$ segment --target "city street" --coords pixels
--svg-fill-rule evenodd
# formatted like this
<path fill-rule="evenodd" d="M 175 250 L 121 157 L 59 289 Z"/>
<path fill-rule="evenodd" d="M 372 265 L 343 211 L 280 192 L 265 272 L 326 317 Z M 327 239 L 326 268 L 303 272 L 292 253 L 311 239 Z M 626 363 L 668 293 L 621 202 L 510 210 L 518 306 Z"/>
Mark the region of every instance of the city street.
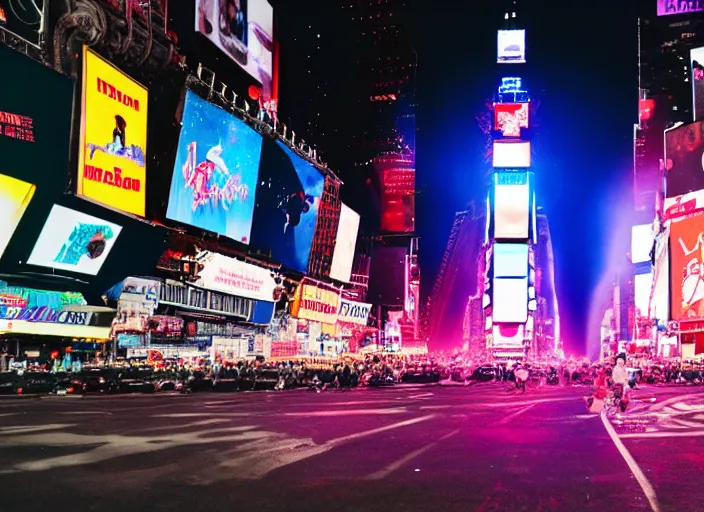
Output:
<path fill-rule="evenodd" d="M 582 397 L 588 390 L 553 388 L 517 393 L 497 384 L 470 388 L 433 386 L 317 393 L 305 391 L 259 393 L 104 397 L 100 396 L 4 400 L 0 402 L 0 464 L 3 510 L 145 510 L 174 510 L 187 505 L 195 510 L 300 510 L 323 509 L 360 510 L 512 510 L 549 511 L 652 510 L 646 495 L 598 415 L 586 415 Z M 703 468 L 704 436 L 701 413 L 686 414 L 690 429 L 676 437 L 663 437 L 667 426 L 639 428 L 647 437 L 635 437 L 633 425 L 643 425 L 644 417 L 658 413 L 663 418 L 681 411 L 678 399 L 667 390 L 639 390 L 648 402 L 633 401 L 633 423 L 616 426 L 655 495 L 654 509 L 673 510 L 704 501 L 704 488 L 693 484 Z M 702 397 L 688 393 L 690 402 Z"/>

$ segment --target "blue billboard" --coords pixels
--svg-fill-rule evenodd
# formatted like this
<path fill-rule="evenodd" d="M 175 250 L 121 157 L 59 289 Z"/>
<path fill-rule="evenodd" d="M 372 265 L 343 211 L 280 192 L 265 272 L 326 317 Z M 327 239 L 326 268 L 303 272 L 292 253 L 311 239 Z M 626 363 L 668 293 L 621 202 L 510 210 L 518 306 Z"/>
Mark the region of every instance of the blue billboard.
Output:
<path fill-rule="evenodd" d="M 252 236 L 252 245 L 265 249 L 270 249 L 273 258 L 290 269 L 306 273 L 312 245 L 315 234 L 319 207 L 324 187 L 324 177 L 318 169 L 283 143 L 277 139 L 276 143 L 267 141 L 262 152 L 262 162 L 258 188 Z"/>
<path fill-rule="evenodd" d="M 166 218 L 216 233 L 246 244 L 250 242 L 256 187 L 262 148 L 262 136 L 237 117 L 206 101 L 189 90 L 186 95 L 182 123 L 168 203 Z"/>

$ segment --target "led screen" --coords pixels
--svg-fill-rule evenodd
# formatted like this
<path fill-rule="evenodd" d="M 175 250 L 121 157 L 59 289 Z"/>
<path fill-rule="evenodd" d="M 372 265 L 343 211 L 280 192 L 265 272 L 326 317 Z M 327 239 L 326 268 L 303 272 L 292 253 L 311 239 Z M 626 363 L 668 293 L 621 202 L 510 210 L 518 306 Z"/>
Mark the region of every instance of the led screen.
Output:
<path fill-rule="evenodd" d="M 653 273 L 650 272 L 645 274 L 636 274 L 634 280 L 634 303 L 639 315 L 648 317 L 650 297 L 653 281 Z"/>
<path fill-rule="evenodd" d="M 108 206 L 137 215 L 144 216 L 146 191 L 146 159 L 148 90 L 91 50 L 84 46 L 83 65 L 82 110 L 79 151 L 79 170 L 77 180 L 77 194 Z"/>
<path fill-rule="evenodd" d="M 526 168 L 531 166 L 531 149 L 530 142 L 512 142 L 502 141 L 504 142 L 495 141 L 493 144 L 493 167 L 498 168 Z"/>
<path fill-rule="evenodd" d="M 14 178 L 0 174 L 0 220 L 0 258 L 4 252 L 21 219 L 25 212 L 36 190 L 36 186 Z"/>
<path fill-rule="evenodd" d="M 657 0 L 657 12 L 658 16 L 682 14 L 684 13 L 699 12 L 704 9 L 700 1 L 684 0 Z"/>
<path fill-rule="evenodd" d="M 526 57 L 525 30 L 499 30 L 497 37 L 497 63 L 526 63 Z"/>
<path fill-rule="evenodd" d="M 529 229 L 530 194 L 529 185 L 496 185 L 494 195 L 494 238 L 499 239 L 527 239 Z"/>
<path fill-rule="evenodd" d="M 274 42 L 273 35 L 273 9 L 267 0 L 196 0 L 196 24 L 195 29 L 206 37 L 231 59 L 262 85 L 265 101 L 271 99 L 271 92 Z"/>
<path fill-rule="evenodd" d="M 344 204 L 341 205 L 340 217 L 331 266 L 330 277 L 342 281 L 349 282 L 351 274 L 354 258 L 358 231 L 360 223 L 360 215 Z"/>
<path fill-rule="evenodd" d="M 693 105 L 694 121 L 698 121 L 704 119 L 704 47 L 692 49 L 690 52 L 691 68 L 691 77 L 693 92 Z"/>
<path fill-rule="evenodd" d="M 632 226 L 631 249 L 631 260 L 633 264 L 650 261 L 650 253 L 652 249 L 654 237 L 652 224 L 643 224 L 643 225 Z"/>
<path fill-rule="evenodd" d="M 411 168 L 385 168 L 381 173 L 383 191 L 382 195 L 381 220 L 381 230 L 387 232 L 395 232 L 400 233 L 413 232 L 415 228 L 415 170 Z"/>
<path fill-rule="evenodd" d="M 57 205 L 54 205 L 27 262 L 28 264 L 91 275 L 96 275 L 100 270 L 121 231 L 122 227 L 95 217 Z"/>
<path fill-rule="evenodd" d="M 690 318 L 704 318 L 704 275 L 703 268 L 704 246 L 702 242 L 704 235 L 704 213 L 693 216 L 671 223 L 670 230 L 671 272 L 671 307 L 673 320 L 680 320 Z"/>
<path fill-rule="evenodd" d="M 660 322 L 665 322 L 669 320 L 669 285 L 670 281 L 669 274 L 669 236 L 660 236 L 656 244 L 656 257 L 653 275 L 654 280 L 652 301 L 650 303 L 650 318 L 654 318 Z"/>
<path fill-rule="evenodd" d="M 166 215 L 169 219 L 217 233 L 243 243 L 250 243 L 257 180 L 262 148 L 262 136 L 243 121 L 222 109 L 207 102 L 189 90 L 186 97 L 182 124 Z"/>
<path fill-rule="evenodd" d="M 529 128 L 529 103 L 498 103 L 494 105 L 494 129 L 501 132 L 504 137 L 519 137 L 521 133 L 521 128 Z"/>
<path fill-rule="evenodd" d="M 514 345 L 519 347 L 523 345 L 524 332 L 525 328 L 524 325 L 494 325 L 492 329 L 493 345 Z"/>
<path fill-rule="evenodd" d="M 528 273 L 528 244 L 517 244 L 495 243 L 493 261 L 495 278 L 502 278 L 513 277 L 520 278 L 527 277 Z"/>
<path fill-rule="evenodd" d="M 694 191 L 704 189 L 704 168 L 703 164 L 704 150 L 704 121 L 699 121 L 684 125 L 665 131 L 666 196 L 673 197 L 685 194 Z"/>
<path fill-rule="evenodd" d="M 525 323 L 527 319 L 528 309 L 528 282 L 527 278 L 519 279 L 513 279 L 495 278 L 493 281 L 493 299 L 492 303 L 493 311 L 493 321 L 496 323 Z"/>
<path fill-rule="evenodd" d="M 262 148 L 262 157 L 256 197 L 252 235 L 252 245 L 264 249 L 269 249 L 274 259 L 290 269 L 306 273 L 312 243 L 315 235 L 319 208 L 324 186 L 324 177 L 318 169 L 279 140 L 275 142 L 267 140 Z"/>

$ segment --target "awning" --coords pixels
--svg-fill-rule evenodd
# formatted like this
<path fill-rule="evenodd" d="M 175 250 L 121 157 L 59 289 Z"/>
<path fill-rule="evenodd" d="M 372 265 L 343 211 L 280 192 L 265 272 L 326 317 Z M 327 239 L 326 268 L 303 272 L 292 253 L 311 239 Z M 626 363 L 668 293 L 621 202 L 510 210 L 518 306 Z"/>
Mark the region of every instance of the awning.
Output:
<path fill-rule="evenodd" d="M 111 327 L 101 327 L 77 325 L 42 322 L 31 322 L 24 320 L 0 320 L 0 334 L 22 334 L 52 336 L 71 338 L 76 338 L 106 340 L 110 338 Z"/>

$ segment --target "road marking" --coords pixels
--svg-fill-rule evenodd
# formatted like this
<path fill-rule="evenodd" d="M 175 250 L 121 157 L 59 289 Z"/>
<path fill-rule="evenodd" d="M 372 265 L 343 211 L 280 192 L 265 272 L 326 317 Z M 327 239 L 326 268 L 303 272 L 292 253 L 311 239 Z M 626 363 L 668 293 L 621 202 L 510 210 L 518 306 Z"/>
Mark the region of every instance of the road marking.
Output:
<path fill-rule="evenodd" d="M 113 415 L 113 413 L 112 412 L 102 411 L 70 411 L 66 412 L 60 412 L 57 414 L 68 415 Z"/>
<path fill-rule="evenodd" d="M 295 417 L 303 416 L 306 417 L 310 416 L 313 417 L 335 417 L 351 415 L 382 415 L 401 414 L 408 411 L 404 408 L 390 408 L 388 409 L 362 409 L 340 410 L 309 411 L 305 412 L 300 412 L 284 413 L 284 416 Z"/>
<path fill-rule="evenodd" d="M 531 404 L 513 413 L 506 416 L 497 422 L 494 423 L 494 425 L 503 425 L 508 423 L 514 419 L 518 416 L 529 410 L 538 404 Z"/>
<path fill-rule="evenodd" d="M 68 428 L 76 426 L 76 424 L 46 424 L 48 425 L 30 426 L 20 426 L 4 427 L 0 428 L 0 435 L 8 435 L 27 434 Z"/>
<path fill-rule="evenodd" d="M 426 393 L 409 396 L 408 399 L 413 399 L 429 397 L 434 396 L 434 393 L 428 392 L 430 393 Z"/>
<path fill-rule="evenodd" d="M 570 397 L 532 400 L 518 402 L 508 401 L 500 403 L 494 402 L 483 404 L 481 405 L 488 407 L 512 407 L 530 405 L 535 405 L 543 403 L 552 403 L 568 401 L 573 402 L 575 399 L 574 395 Z"/>
<path fill-rule="evenodd" d="M 451 432 L 431 443 L 410 453 L 398 460 L 390 464 L 386 467 L 365 477 L 366 480 L 380 480 L 385 478 L 394 472 L 400 469 L 409 462 L 419 456 L 437 446 L 441 442 L 452 437 L 461 431 L 460 429 L 456 429 Z"/>
<path fill-rule="evenodd" d="M 665 408 L 666 407 L 671 404 L 675 404 L 680 403 L 691 398 L 700 398 L 703 396 L 700 394 L 689 394 L 685 395 L 681 395 L 670 398 L 652 405 L 649 409 L 650 412 L 655 412 Z"/>
<path fill-rule="evenodd" d="M 338 438 L 329 441 L 324 445 L 330 445 L 332 446 L 359 439 L 403 427 L 426 421 L 435 417 L 435 414 L 428 415 L 396 423 L 375 429 L 365 431 Z"/>
<path fill-rule="evenodd" d="M 639 433 L 624 434 L 620 436 L 621 439 L 628 438 L 628 439 L 649 438 L 657 438 L 680 437 L 704 437 L 704 431 L 696 431 L 694 432 L 661 432 Z"/>
<path fill-rule="evenodd" d="M 659 503 L 655 491 L 653 487 L 617 434 L 614 428 L 609 421 L 606 414 L 606 410 L 602 410 L 601 415 L 602 422 L 609 436 L 617 449 L 622 456 L 641 487 L 650 505 L 653 512 L 660 512 Z"/>

